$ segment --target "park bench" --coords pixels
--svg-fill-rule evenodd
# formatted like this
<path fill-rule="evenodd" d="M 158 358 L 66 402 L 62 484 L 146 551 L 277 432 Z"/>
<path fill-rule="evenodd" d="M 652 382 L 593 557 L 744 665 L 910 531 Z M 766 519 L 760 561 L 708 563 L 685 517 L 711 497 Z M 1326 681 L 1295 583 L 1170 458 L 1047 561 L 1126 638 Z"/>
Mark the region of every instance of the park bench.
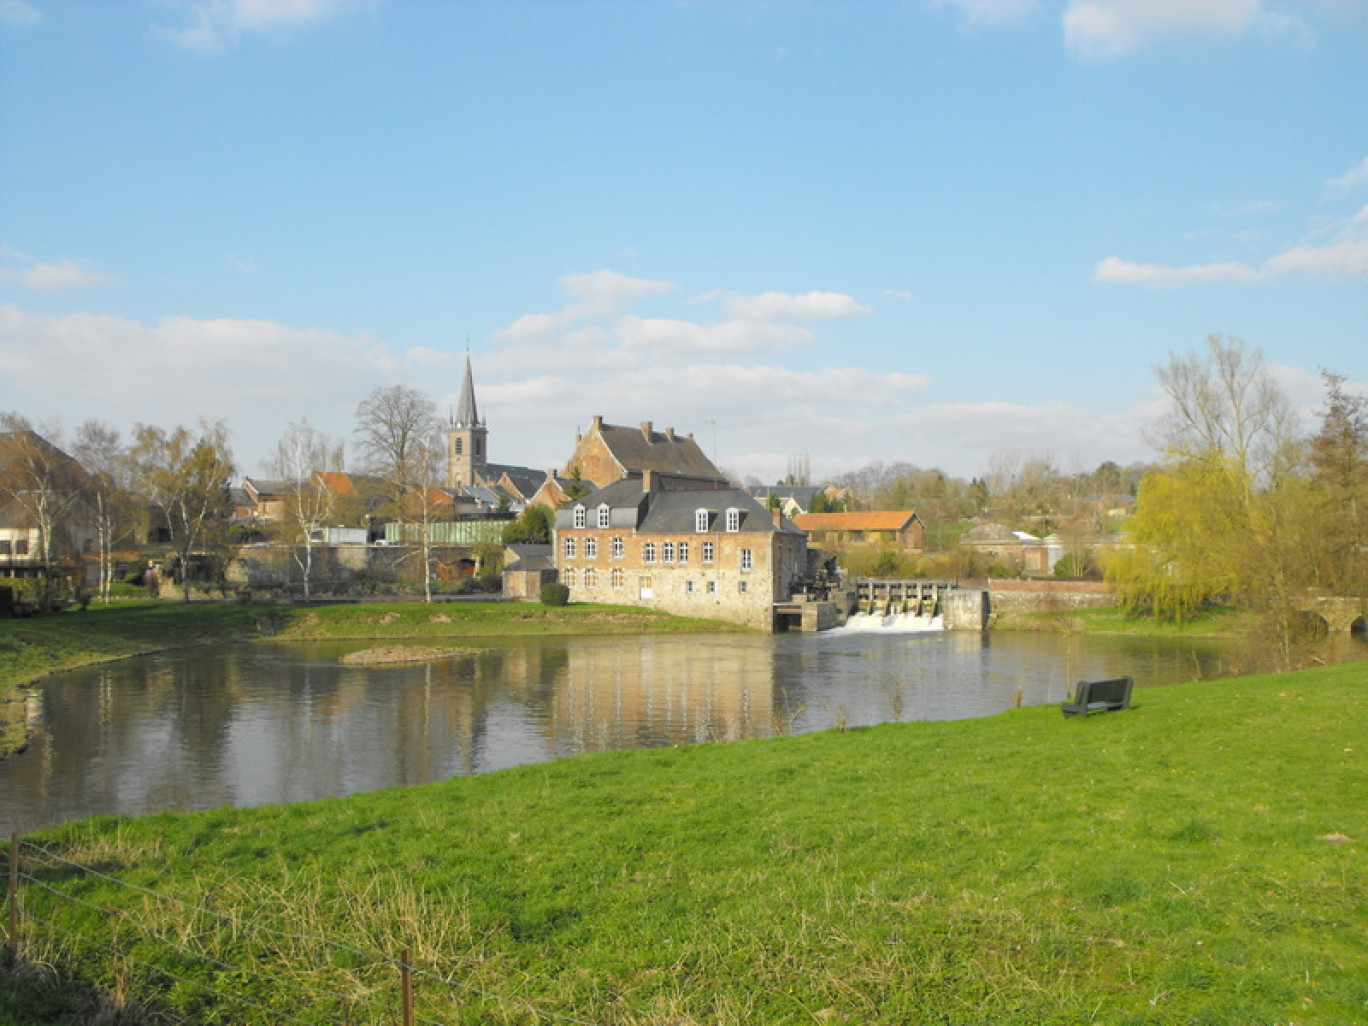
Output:
<path fill-rule="evenodd" d="M 1134 678 L 1126 676 L 1118 678 L 1078 681 L 1073 699 L 1062 704 L 1062 711 L 1065 716 L 1081 715 L 1086 716 L 1094 712 L 1129 709 Z"/>

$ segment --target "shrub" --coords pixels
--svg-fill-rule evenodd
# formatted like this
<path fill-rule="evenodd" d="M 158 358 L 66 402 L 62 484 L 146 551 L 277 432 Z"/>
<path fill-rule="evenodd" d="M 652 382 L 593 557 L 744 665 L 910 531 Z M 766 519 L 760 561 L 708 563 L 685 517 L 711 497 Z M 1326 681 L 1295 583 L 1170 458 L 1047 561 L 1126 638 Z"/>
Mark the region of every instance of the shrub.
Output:
<path fill-rule="evenodd" d="M 542 604 L 550 606 L 564 606 L 568 603 L 569 595 L 569 588 L 563 584 L 557 583 L 552 583 L 541 586 L 540 597 Z"/>

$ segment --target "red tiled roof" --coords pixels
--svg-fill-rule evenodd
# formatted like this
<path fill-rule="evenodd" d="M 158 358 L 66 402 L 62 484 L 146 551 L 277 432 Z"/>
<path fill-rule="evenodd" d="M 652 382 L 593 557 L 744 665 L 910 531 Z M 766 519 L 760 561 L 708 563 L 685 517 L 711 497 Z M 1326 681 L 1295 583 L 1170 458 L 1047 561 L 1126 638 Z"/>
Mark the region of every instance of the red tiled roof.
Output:
<path fill-rule="evenodd" d="M 873 512 L 837 512 L 800 514 L 792 518 L 795 525 L 807 532 L 832 531 L 876 531 L 895 532 L 905 529 L 916 516 L 915 511 L 877 511 Z"/>

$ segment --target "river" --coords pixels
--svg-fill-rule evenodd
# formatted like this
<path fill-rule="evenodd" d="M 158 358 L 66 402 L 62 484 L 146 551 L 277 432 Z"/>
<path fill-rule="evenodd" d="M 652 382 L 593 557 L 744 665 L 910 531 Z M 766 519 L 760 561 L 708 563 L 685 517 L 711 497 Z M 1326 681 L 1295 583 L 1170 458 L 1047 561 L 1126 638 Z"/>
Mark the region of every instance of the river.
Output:
<path fill-rule="evenodd" d="M 833 631 L 819 634 L 590 637 L 481 642 L 477 650 L 435 662 L 378 668 L 344 665 L 341 656 L 366 644 L 256 644 L 170 652 L 62 674 L 29 693 L 28 714 L 34 740 L 25 752 L 0 762 L 0 837 L 94 814 L 124 814 L 309 800 L 479 773 L 601 749 L 679 745 L 908 720 L 934 720 L 991 715 L 1013 706 L 1062 702 L 1071 679 L 1131 674 L 1140 688 L 1223 674 L 1224 647 L 1215 642 L 1068 636 L 1040 633 Z"/>

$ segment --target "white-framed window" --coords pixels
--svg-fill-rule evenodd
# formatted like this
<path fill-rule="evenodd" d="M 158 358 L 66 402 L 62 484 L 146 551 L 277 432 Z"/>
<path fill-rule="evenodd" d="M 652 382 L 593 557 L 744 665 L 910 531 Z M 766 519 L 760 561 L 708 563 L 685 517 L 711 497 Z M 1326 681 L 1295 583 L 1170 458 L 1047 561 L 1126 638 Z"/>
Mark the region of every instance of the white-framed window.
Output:
<path fill-rule="evenodd" d="M 625 575 L 622 567 L 614 567 L 611 572 L 610 579 L 611 587 L 617 589 L 624 587 L 625 583 Z"/>
<path fill-rule="evenodd" d="M 682 565 L 689 562 L 689 542 L 680 542 L 677 546 L 677 562 Z"/>
<path fill-rule="evenodd" d="M 675 547 L 673 542 L 666 542 L 662 544 L 662 562 L 666 564 L 673 564 L 675 560 Z"/>
<path fill-rule="evenodd" d="M 702 562 L 705 564 L 713 564 L 715 556 L 715 544 L 712 542 L 705 542 L 702 546 Z"/>
<path fill-rule="evenodd" d="M 748 589 L 748 581 L 742 580 L 738 582 L 738 592 L 742 594 L 746 593 Z"/>
<path fill-rule="evenodd" d="M 709 511 L 700 507 L 695 512 L 695 531 L 698 533 L 707 533 L 709 526 Z"/>
<path fill-rule="evenodd" d="M 602 529 L 610 526 L 611 509 L 607 504 L 601 504 L 597 510 L 597 526 Z"/>
<path fill-rule="evenodd" d="M 739 560 L 740 570 L 745 571 L 749 571 L 753 569 L 753 550 L 749 548 L 744 548 L 739 550 Z"/>
<path fill-rule="evenodd" d="M 568 588 L 572 588 L 576 587 L 576 575 L 574 569 L 569 569 L 563 572 L 563 582 Z"/>
<path fill-rule="evenodd" d="M 706 591 L 708 595 L 715 595 L 717 592 L 717 584 L 716 580 L 710 580 L 706 582 Z"/>
<path fill-rule="evenodd" d="M 643 545 L 643 563 L 648 564 L 655 564 L 657 556 L 657 545 L 653 542 L 648 542 Z"/>
<path fill-rule="evenodd" d="M 573 512 L 573 526 L 577 529 L 582 529 L 586 527 L 587 521 L 587 516 L 585 508 L 581 505 L 575 505 Z"/>
<path fill-rule="evenodd" d="M 592 568 L 587 568 L 584 572 L 584 588 L 589 589 L 596 587 L 597 581 L 596 571 Z"/>
<path fill-rule="evenodd" d="M 572 537 L 566 537 L 563 542 L 563 555 L 566 560 L 574 559 L 576 555 L 576 540 Z"/>
<path fill-rule="evenodd" d="M 624 555 L 624 539 L 619 536 L 613 536 L 610 543 L 611 555 L 612 559 L 621 559 Z"/>
<path fill-rule="evenodd" d="M 584 541 L 584 559 L 595 559 L 597 555 L 597 538 L 593 537 L 587 537 Z"/>
<path fill-rule="evenodd" d="M 730 533 L 735 533 L 740 530 L 741 510 L 734 508 L 729 508 L 726 512 L 726 531 Z"/>
<path fill-rule="evenodd" d="M 695 593 L 695 582 L 691 580 L 686 580 L 684 583 L 684 591 L 686 595 L 691 596 Z"/>

